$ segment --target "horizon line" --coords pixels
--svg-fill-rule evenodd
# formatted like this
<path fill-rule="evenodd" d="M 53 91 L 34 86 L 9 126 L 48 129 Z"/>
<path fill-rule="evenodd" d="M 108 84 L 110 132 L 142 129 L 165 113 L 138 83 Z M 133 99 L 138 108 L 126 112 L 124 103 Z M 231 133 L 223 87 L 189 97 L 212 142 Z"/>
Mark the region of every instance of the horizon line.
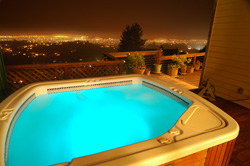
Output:
<path fill-rule="evenodd" d="M 39 36 L 37 37 L 42 36 L 51 36 L 60 38 L 61 37 L 79 36 L 84 36 L 90 38 L 98 38 L 109 39 L 107 38 L 115 39 L 119 39 L 121 38 L 106 37 L 92 36 L 94 35 L 88 36 L 90 35 L 76 34 L 21 34 L 5 35 L 1 35 L 0 33 L 0 37 L 2 37 L 7 36 L 5 37 L 11 36 L 9 37 L 16 36 L 34 36 L 32 37 Z M 157 40 L 155 39 L 162 40 L 209 40 L 207 39 L 196 38 L 190 39 L 185 39 L 171 38 L 157 37 L 159 38 L 147 39 L 148 40 Z"/>

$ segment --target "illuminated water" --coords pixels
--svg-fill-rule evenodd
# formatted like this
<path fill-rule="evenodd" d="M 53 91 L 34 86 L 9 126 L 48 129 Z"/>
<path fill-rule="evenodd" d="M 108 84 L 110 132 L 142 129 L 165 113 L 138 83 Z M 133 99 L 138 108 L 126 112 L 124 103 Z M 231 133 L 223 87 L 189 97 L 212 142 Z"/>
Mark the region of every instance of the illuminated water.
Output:
<path fill-rule="evenodd" d="M 8 151 L 7 166 L 42 166 L 65 162 L 70 162 L 73 158 L 96 153 L 139 142 L 154 138 L 163 134 L 171 128 L 185 111 L 187 107 L 164 94 L 139 84 L 114 87 L 94 89 L 80 91 L 51 94 L 45 94 L 37 97 L 25 108 L 15 123 L 10 139 Z"/>

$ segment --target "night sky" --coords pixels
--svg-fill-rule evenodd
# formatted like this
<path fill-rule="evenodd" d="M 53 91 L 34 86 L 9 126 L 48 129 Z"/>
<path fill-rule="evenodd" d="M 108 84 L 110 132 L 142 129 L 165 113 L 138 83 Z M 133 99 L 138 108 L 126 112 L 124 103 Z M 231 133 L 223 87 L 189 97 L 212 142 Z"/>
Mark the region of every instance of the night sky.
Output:
<path fill-rule="evenodd" d="M 128 0 L 44 0 L 0 0 L 0 14 L 1 18 L 0 23 L 0 35 L 13 35 L 28 34 L 32 35 L 61 34 L 70 34 L 106 37 L 119 38 L 122 32 L 128 24 L 139 23 L 143 28 L 144 34 L 144 38 L 150 39 L 159 38 L 194 39 L 207 39 L 213 10 L 214 0 Z"/>

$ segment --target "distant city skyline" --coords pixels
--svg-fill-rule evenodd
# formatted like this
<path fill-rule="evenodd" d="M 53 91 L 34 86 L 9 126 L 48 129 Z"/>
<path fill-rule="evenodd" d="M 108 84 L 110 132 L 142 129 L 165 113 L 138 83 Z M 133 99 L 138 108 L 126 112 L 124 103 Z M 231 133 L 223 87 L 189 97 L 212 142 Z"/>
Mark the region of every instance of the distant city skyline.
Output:
<path fill-rule="evenodd" d="M 207 39 L 212 15 L 214 0 L 206 0 L 202 1 L 198 0 L 180 0 L 176 1 L 170 0 L 157 0 L 153 1 L 135 0 L 122 0 L 118 1 L 114 0 L 100 1 L 95 0 L 89 1 L 69 0 L 35 0 L 37 1 L 31 0 L 0 0 L 0 7 L 1 22 L 0 31 L 0 35 L 40 35 L 65 34 L 86 35 L 92 37 L 112 38 L 119 39 L 122 32 L 126 26 L 137 22 L 143 27 L 144 35 L 143 37 L 147 39 L 155 39 L 159 38 L 170 39 Z"/>
<path fill-rule="evenodd" d="M 10 65 L 26 64 L 39 63 L 57 63 L 72 62 L 93 61 L 97 61 L 103 58 L 103 53 L 108 52 L 112 52 L 117 51 L 119 40 L 111 38 L 93 38 L 86 36 L 62 36 L 44 35 L 40 36 L 36 35 L 33 36 L 29 35 L 23 35 L 21 36 L 0 36 L 0 48 L 4 56 L 5 64 Z M 205 47 L 207 40 L 189 40 L 167 39 L 156 39 L 154 40 L 148 40 L 145 44 L 143 49 L 148 50 L 155 50 L 161 48 L 165 50 L 173 50 L 169 52 L 174 54 L 181 53 L 197 53 Z"/>
<path fill-rule="evenodd" d="M 87 36 L 75 35 L 19 35 L 13 36 L 15 35 L 5 36 L 0 36 L 0 48 L 4 48 L 3 46 L 4 46 L 1 42 L 10 41 L 26 41 L 32 43 L 36 43 L 44 45 L 50 45 L 54 43 L 59 44 L 62 42 L 77 42 L 79 41 L 86 42 L 103 45 L 103 47 L 113 47 L 113 48 L 117 47 L 120 41 L 119 39 L 111 38 L 91 37 Z M 207 44 L 207 40 L 205 39 L 192 39 L 188 40 L 182 39 L 171 39 L 159 38 L 157 39 L 151 39 L 147 40 L 145 44 L 145 48 L 149 48 L 148 47 L 150 44 L 154 49 L 164 45 L 167 44 L 174 47 L 175 46 L 179 44 L 185 44 L 189 50 L 192 49 L 201 50 Z M 9 50 L 9 48 L 7 43 L 5 49 Z"/>

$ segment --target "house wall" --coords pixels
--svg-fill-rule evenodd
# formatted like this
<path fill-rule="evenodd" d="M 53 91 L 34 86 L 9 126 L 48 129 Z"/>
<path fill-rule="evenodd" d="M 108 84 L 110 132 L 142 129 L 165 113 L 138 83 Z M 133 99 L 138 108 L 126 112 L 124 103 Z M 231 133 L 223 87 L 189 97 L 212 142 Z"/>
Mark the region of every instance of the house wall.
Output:
<path fill-rule="evenodd" d="M 250 98 L 250 0 L 217 0 L 214 16 L 213 22 L 211 27 L 207 51 L 206 54 L 205 67 L 202 74 L 201 81 L 205 81 L 209 78 L 210 82 L 214 85 L 216 90 L 215 94 L 220 97 L 224 98 L 228 100 L 234 100 L 245 99 Z M 233 101 L 236 103 L 246 107 L 250 109 L 250 99 L 242 101 Z M 240 88 L 244 89 L 243 94 L 239 93 Z"/>

